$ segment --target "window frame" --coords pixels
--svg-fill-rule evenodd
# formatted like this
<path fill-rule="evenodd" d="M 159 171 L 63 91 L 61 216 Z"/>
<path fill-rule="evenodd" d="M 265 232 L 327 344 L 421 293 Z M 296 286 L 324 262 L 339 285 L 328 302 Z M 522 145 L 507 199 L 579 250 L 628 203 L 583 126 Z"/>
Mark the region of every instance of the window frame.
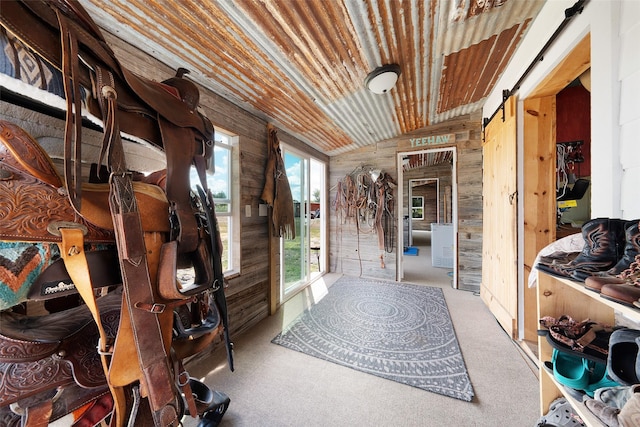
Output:
<path fill-rule="evenodd" d="M 424 196 L 411 196 L 411 220 L 424 220 Z M 416 201 L 419 203 L 416 205 Z M 419 215 L 415 215 L 419 212 Z"/>
<path fill-rule="evenodd" d="M 214 204 L 227 203 L 229 206 L 228 212 L 216 212 L 216 216 L 220 223 L 220 218 L 229 218 L 228 245 L 228 268 L 224 270 L 225 277 L 235 275 L 240 273 L 240 226 L 241 222 L 239 212 L 239 175 L 237 172 L 239 169 L 238 151 L 237 147 L 238 143 L 238 136 L 225 131 L 215 129 L 215 139 L 214 154 L 216 149 L 225 149 L 229 151 L 229 161 L 227 174 L 229 194 L 226 199 L 214 198 Z M 211 164 L 214 170 L 215 177 L 215 159 L 212 158 Z M 220 136 L 224 136 L 227 141 L 220 139 Z"/>
<path fill-rule="evenodd" d="M 216 210 L 215 214 L 219 227 L 224 220 L 227 224 L 227 238 L 222 241 L 224 250 L 227 254 L 227 265 L 223 265 L 225 278 L 240 274 L 241 261 L 240 256 L 240 245 L 239 184 L 239 176 L 238 172 L 239 167 L 238 144 L 238 136 L 226 131 L 216 128 L 214 132 L 214 152 L 208 163 L 206 171 L 208 187 L 214 197 L 214 204 L 217 206 L 223 204 L 228 205 L 228 210 L 221 212 Z M 212 185 L 212 180 L 219 179 L 224 172 L 223 178 L 226 182 L 225 198 L 215 197 L 216 191 Z M 215 152 L 221 150 L 227 150 L 228 161 L 225 168 L 226 172 L 221 171 L 220 167 L 216 168 L 216 158 L 221 155 Z"/>

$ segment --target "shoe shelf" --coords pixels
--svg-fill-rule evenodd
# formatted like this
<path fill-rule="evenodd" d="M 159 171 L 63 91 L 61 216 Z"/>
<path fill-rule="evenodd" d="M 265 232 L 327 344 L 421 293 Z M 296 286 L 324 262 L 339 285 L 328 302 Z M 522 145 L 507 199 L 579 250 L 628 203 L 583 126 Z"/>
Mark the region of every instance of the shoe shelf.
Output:
<path fill-rule="evenodd" d="M 640 322 L 640 310 L 620 304 L 602 297 L 597 293 L 586 289 L 582 283 L 552 276 L 542 272 L 538 272 L 537 290 L 538 306 L 538 319 L 546 316 L 559 317 L 566 314 L 578 321 L 587 319 L 611 325 L 615 324 L 616 313 L 620 313 L 635 322 Z M 544 362 L 552 359 L 552 348 L 544 337 L 538 337 L 538 349 L 540 373 L 540 403 L 541 415 L 546 414 L 551 403 L 558 397 L 566 397 L 587 427 L 599 427 L 606 426 L 597 417 L 590 412 L 582 402 L 577 400 L 564 389 L 544 367 Z"/>

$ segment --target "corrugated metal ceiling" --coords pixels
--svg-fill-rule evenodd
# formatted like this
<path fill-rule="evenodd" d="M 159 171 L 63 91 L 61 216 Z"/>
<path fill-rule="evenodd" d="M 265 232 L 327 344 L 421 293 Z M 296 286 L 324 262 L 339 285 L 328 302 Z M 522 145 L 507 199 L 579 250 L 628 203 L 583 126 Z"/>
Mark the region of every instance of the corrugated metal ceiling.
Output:
<path fill-rule="evenodd" d="M 407 155 L 403 157 L 403 171 L 406 172 L 415 169 L 419 169 L 428 166 L 433 166 L 447 163 L 452 165 L 453 159 L 453 151 L 441 151 L 424 153 Z"/>
<path fill-rule="evenodd" d="M 173 68 L 184 67 L 191 70 L 189 77 L 234 103 L 264 118 L 323 152 L 333 155 L 396 137 L 479 109 L 544 0 L 223 0 L 215 1 L 177 0 L 80 0 L 100 27 L 137 46 Z M 367 74 L 379 65 L 398 63 L 403 71 L 395 88 L 383 95 L 374 95 L 363 86 Z"/>

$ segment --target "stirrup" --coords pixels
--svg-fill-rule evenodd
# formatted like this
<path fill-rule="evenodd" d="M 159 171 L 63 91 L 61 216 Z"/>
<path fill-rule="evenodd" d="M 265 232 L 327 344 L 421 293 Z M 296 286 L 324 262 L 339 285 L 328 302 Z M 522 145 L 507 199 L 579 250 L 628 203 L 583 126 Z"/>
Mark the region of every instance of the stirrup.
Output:
<path fill-rule="evenodd" d="M 217 427 L 221 421 L 228 408 L 230 402 L 230 398 L 225 393 L 213 390 L 212 392 L 213 396 L 213 400 L 212 402 L 202 416 L 200 421 L 197 427 Z"/>

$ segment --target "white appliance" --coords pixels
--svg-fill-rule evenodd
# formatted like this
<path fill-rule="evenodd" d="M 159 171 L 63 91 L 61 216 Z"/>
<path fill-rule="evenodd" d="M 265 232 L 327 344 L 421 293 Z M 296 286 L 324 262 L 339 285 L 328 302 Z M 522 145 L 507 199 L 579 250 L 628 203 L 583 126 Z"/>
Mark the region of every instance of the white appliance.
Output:
<path fill-rule="evenodd" d="M 453 224 L 449 223 L 431 223 L 431 241 L 432 267 L 453 268 L 454 244 L 454 232 Z"/>

